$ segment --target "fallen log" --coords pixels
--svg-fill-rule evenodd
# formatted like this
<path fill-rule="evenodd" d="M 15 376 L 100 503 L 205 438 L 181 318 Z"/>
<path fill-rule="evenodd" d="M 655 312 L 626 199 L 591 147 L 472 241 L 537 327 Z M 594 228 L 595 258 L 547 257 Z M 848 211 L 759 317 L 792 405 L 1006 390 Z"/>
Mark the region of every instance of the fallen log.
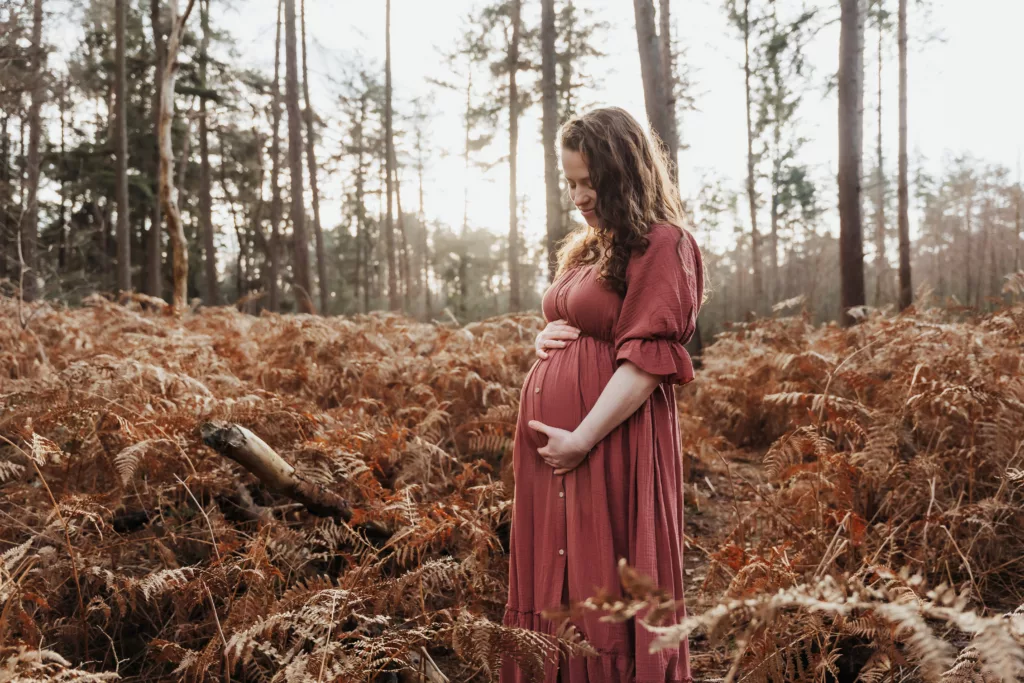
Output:
<path fill-rule="evenodd" d="M 349 522 L 352 516 L 351 508 L 345 499 L 320 484 L 304 480 L 294 468 L 259 437 L 248 429 L 234 423 L 208 422 L 200 425 L 200 433 L 205 444 L 226 457 L 236 462 L 253 474 L 268 488 L 305 506 L 312 514 L 323 517 L 337 517 Z"/>

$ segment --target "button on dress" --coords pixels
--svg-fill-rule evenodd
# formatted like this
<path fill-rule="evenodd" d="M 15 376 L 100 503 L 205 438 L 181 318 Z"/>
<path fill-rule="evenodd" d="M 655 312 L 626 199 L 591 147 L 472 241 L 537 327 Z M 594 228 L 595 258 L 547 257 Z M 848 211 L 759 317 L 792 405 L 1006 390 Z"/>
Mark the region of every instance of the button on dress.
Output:
<path fill-rule="evenodd" d="M 651 227 L 647 250 L 632 254 L 626 272 L 627 292 L 623 298 L 597 279 L 598 265 L 579 266 L 564 272 L 545 292 L 542 304 L 546 321 L 564 319 L 581 330 L 580 337 L 535 363 L 524 382 L 514 444 L 515 489 L 510 540 L 509 593 L 503 624 L 553 634 L 559 625 L 540 616 L 543 610 L 592 596 L 600 590 L 621 596 L 617 565 L 621 557 L 683 603 L 683 476 L 673 384 L 686 384 L 694 378 L 692 362 L 683 346 L 693 335 L 703 291 L 703 263 L 691 233 L 661 223 Z M 692 681 L 686 640 L 678 648 L 649 653 L 652 637 L 632 619 L 622 623 L 602 623 L 598 614 L 588 614 L 573 623 L 601 656 L 571 658 L 547 663 L 544 681 L 578 683 L 679 683 Z M 530 420 L 573 431 L 591 409 L 619 364 L 627 360 L 663 380 L 640 408 L 605 437 L 576 469 L 560 477 L 536 452 L 548 438 L 527 426 Z M 500 683 L 525 683 L 530 680 L 510 655 L 503 660 Z M 675 619 L 685 618 L 685 608 L 680 607 Z"/>

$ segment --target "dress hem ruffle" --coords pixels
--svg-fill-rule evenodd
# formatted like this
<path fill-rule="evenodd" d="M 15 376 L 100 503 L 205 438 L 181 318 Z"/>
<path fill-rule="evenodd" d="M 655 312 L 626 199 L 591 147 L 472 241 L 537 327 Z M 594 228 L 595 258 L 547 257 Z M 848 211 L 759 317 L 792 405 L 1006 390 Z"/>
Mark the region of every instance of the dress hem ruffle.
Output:
<path fill-rule="evenodd" d="M 540 630 L 535 625 L 547 626 L 549 628 L 541 631 L 549 635 L 554 635 L 554 631 L 557 627 L 555 622 L 544 617 L 538 612 L 530 610 L 520 610 L 506 607 L 503 619 L 503 625 L 525 628 L 532 630 Z M 611 656 L 629 658 L 628 653 L 607 649 L 599 648 L 588 642 L 589 645 L 602 656 Z M 514 615 L 515 621 L 522 621 L 529 620 L 530 624 L 526 625 L 519 623 L 511 624 L 510 615 Z"/>
<path fill-rule="evenodd" d="M 554 622 L 544 617 L 538 611 L 517 609 L 506 606 L 503 617 L 503 625 L 537 631 L 553 636 L 556 626 Z M 608 664 L 601 666 L 602 660 L 613 659 L 615 662 L 607 673 L 614 677 L 613 671 L 617 673 L 632 666 L 632 657 L 627 653 L 597 647 L 588 642 L 593 649 L 598 652 L 599 656 L 589 656 L 584 658 L 599 670 L 608 668 Z M 628 678 L 628 683 L 694 683 L 694 678 L 655 679 L 642 679 Z"/>
<path fill-rule="evenodd" d="M 538 612 L 530 610 L 522 610 L 506 607 L 502 625 L 518 627 L 540 632 L 554 636 L 558 625 L 553 621 L 544 617 Z M 630 659 L 629 653 L 598 647 L 588 641 L 588 645 L 596 651 L 602 657 L 610 657 Z M 663 683 L 676 683 L 672 681 Z"/>

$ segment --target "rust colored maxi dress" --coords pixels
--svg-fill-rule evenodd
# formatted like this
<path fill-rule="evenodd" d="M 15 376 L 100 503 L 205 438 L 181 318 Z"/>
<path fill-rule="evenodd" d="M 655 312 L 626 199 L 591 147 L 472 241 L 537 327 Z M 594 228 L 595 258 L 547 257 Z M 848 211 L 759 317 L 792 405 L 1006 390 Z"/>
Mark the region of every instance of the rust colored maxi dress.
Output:
<path fill-rule="evenodd" d="M 622 557 L 681 601 L 683 597 L 683 479 L 673 385 L 691 382 L 694 368 L 683 346 L 694 332 L 703 289 L 703 263 L 691 234 L 660 224 L 651 227 L 647 251 L 633 254 L 627 268 L 627 292 L 624 298 L 597 281 L 598 265 L 580 266 L 563 273 L 545 292 L 542 303 L 545 320 L 565 319 L 582 331 L 579 337 L 533 365 L 523 385 L 514 448 L 515 491 L 510 544 L 509 593 L 503 621 L 507 625 L 554 634 L 558 624 L 541 617 L 541 610 L 594 595 L 598 587 L 621 596 L 617 562 Z M 544 680 L 549 683 L 679 683 L 692 681 L 686 640 L 677 648 L 649 654 L 650 635 L 632 620 L 622 623 L 602 623 L 597 615 L 587 615 L 575 625 L 601 656 L 569 658 L 568 665 L 548 662 Z M 561 477 L 536 453 L 548 437 L 526 426 L 533 418 L 551 426 L 573 431 L 592 407 L 621 361 L 627 360 L 664 379 L 642 406 L 594 447 L 582 464 Z M 500 683 L 526 683 L 529 679 L 511 657 L 504 659 Z M 680 608 L 676 619 L 685 617 L 685 608 Z"/>

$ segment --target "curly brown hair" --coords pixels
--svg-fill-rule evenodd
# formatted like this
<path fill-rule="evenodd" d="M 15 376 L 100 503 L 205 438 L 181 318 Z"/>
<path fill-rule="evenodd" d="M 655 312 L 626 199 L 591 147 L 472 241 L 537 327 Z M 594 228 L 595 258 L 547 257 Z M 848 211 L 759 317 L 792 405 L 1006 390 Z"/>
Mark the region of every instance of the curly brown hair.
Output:
<path fill-rule="evenodd" d="M 682 231 L 686 217 L 677 187 L 671 180 L 667 157 L 661 145 L 649 137 L 635 118 L 621 107 L 607 107 L 590 111 L 565 123 L 559 133 L 562 147 L 580 153 L 585 160 L 596 195 L 595 209 L 601 228 L 582 226 L 569 234 L 559 250 L 556 276 L 575 266 L 600 263 L 599 280 L 621 295 L 625 295 L 627 266 L 633 251 L 643 252 L 648 246 L 647 234 L 653 224 L 671 224 Z"/>

